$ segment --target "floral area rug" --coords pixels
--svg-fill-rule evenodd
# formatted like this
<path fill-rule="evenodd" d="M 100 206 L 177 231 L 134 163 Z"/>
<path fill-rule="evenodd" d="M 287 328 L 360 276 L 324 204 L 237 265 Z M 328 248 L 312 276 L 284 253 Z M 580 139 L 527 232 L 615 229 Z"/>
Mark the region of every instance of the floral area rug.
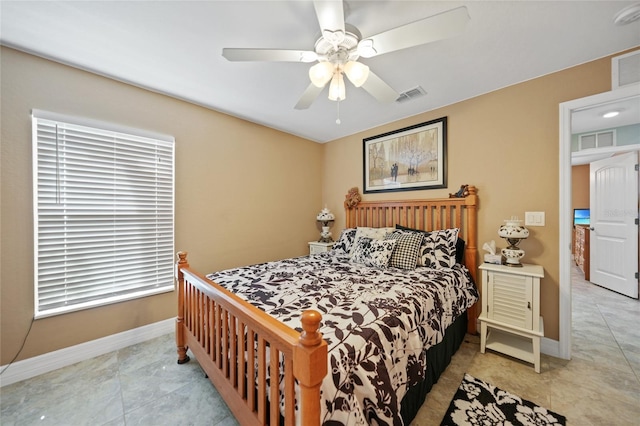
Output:
<path fill-rule="evenodd" d="M 466 373 L 456 393 L 440 426 L 459 425 L 534 425 L 538 426 L 545 425 L 566 425 L 566 418 L 556 413 L 489 384 Z"/>

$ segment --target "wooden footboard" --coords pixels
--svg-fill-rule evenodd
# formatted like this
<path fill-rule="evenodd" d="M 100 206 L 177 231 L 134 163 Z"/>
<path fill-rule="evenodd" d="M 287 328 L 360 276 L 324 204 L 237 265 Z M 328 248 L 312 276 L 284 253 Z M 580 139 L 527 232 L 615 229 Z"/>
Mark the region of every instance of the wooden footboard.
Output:
<path fill-rule="evenodd" d="M 299 425 L 320 425 L 320 385 L 327 372 L 327 345 L 318 330 L 322 315 L 312 310 L 303 312 L 301 321 L 304 331 L 300 333 L 290 328 L 189 268 L 185 252 L 179 252 L 176 268 L 179 307 L 176 323 L 176 340 L 179 363 L 188 362 L 187 349 L 191 350 L 215 387 L 224 398 L 239 423 L 243 425 L 278 425 L 283 414 L 285 425 L 296 425 L 296 417 L 300 418 Z M 296 402 L 296 381 L 299 388 L 299 398 Z M 280 401 L 284 401 L 284 412 L 280 411 Z M 298 413 L 295 409 L 297 404 L 300 408 Z"/>

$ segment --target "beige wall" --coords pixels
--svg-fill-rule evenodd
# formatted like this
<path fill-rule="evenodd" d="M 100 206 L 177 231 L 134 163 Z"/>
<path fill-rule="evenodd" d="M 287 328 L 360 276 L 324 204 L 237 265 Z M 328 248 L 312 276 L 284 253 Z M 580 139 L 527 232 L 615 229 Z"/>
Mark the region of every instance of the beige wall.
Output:
<path fill-rule="evenodd" d="M 317 238 L 318 229 L 314 217 L 322 207 L 322 145 L 145 90 L 2 47 L 0 51 L 1 133 L 1 304 L 0 325 L 1 365 L 8 364 L 17 353 L 29 327 L 33 314 L 33 242 L 30 110 L 36 109 L 89 118 L 171 135 L 176 138 L 176 250 L 189 250 L 191 265 L 200 271 L 207 272 L 251 263 L 301 255 L 308 252 L 307 242 Z M 175 293 L 155 296 L 35 321 L 19 360 L 148 324 L 175 316 Z"/>
<path fill-rule="evenodd" d="M 530 237 L 521 244 L 526 253 L 523 261 L 544 265 L 545 276 L 541 284 L 541 312 L 545 322 L 545 336 L 555 340 L 559 339 L 559 216 L 559 103 L 611 90 L 610 58 L 605 58 L 506 88 L 397 122 L 365 131 L 327 144 L 325 154 L 323 195 L 329 206 L 338 211 L 348 187 L 357 186 L 362 190 L 362 139 L 445 116 L 448 116 L 448 189 L 393 193 L 365 194 L 364 199 L 385 199 L 445 197 L 463 184 L 477 185 L 480 203 L 478 226 L 479 247 L 486 241 L 495 240 L 498 247 L 505 247 L 506 243 L 497 236 L 497 231 L 504 219 L 515 215 L 523 219 L 525 211 L 544 211 L 546 215 L 546 227 L 530 227 Z M 337 218 L 335 230 L 344 227 L 344 215 L 342 211 Z"/>
<path fill-rule="evenodd" d="M 590 204 L 590 186 L 589 180 L 590 168 L 589 164 L 572 166 L 572 208 L 589 208 Z"/>

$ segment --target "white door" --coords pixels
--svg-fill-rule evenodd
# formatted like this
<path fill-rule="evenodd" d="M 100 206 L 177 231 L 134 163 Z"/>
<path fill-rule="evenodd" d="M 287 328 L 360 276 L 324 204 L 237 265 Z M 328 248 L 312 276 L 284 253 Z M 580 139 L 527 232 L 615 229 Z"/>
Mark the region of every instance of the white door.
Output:
<path fill-rule="evenodd" d="M 636 222 L 638 215 L 638 172 L 636 168 L 638 161 L 638 152 L 633 152 L 590 163 L 590 215 L 591 219 L 590 270 L 591 282 L 633 298 L 638 298 L 638 226 Z"/>

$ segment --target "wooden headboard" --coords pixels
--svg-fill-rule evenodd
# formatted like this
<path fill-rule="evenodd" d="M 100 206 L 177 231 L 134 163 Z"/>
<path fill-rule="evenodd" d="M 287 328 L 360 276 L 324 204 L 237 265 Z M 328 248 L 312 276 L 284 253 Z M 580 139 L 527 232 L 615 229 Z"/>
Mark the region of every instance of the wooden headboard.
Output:
<path fill-rule="evenodd" d="M 354 228 L 359 226 L 376 227 L 393 227 L 397 224 L 416 229 L 427 231 L 454 228 L 460 228 L 459 237 L 466 241 L 464 262 L 477 286 L 477 269 L 478 265 L 477 242 L 477 208 L 478 204 L 477 189 L 473 186 L 468 186 L 469 195 L 463 198 L 452 198 L 386 201 L 361 201 L 356 206 L 346 209 L 346 228 Z M 468 310 L 469 323 L 467 329 L 470 334 L 476 334 L 476 320 L 478 315 L 477 304 Z"/>

